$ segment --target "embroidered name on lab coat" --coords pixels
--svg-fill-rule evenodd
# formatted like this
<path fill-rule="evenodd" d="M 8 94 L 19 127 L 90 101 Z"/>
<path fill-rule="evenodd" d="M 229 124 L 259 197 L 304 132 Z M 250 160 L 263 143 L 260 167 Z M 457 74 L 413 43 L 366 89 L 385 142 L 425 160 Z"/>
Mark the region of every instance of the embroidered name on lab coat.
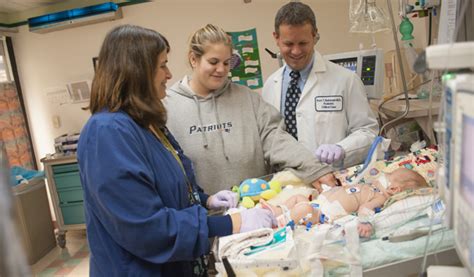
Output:
<path fill-rule="evenodd" d="M 315 97 L 315 110 L 319 112 L 325 112 L 342 111 L 343 109 L 343 97 L 341 96 L 317 96 L 319 97 Z"/>

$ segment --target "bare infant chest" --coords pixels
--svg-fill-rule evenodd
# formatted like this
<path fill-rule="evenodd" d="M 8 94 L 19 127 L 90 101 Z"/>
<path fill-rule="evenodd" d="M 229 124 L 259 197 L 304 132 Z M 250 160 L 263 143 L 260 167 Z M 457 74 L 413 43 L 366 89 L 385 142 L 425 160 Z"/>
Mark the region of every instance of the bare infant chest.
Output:
<path fill-rule="evenodd" d="M 347 213 L 356 212 L 359 208 L 359 206 L 371 200 L 374 196 L 374 192 L 373 188 L 369 185 L 357 185 L 355 186 L 351 186 L 335 187 L 328 191 L 322 193 L 326 198 L 330 202 L 338 201 Z"/>

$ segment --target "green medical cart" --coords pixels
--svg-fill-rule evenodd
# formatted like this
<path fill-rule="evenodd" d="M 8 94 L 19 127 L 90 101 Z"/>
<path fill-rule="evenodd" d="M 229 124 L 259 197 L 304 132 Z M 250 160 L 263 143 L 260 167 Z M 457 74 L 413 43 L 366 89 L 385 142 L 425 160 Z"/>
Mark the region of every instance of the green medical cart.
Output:
<path fill-rule="evenodd" d="M 86 228 L 85 223 L 84 211 L 83 194 L 79 173 L 79 169 L 75 155 L 67 155 L 69 156 L 46 157 L 40 160 L 44 165 L 44 169 L 46 174 L 48 186 L 55 214 L 58 227 L 57 242 L 60 247 L 64 248 L 66 244 L 66 232 L 69 230 L 78 230 Z"/>

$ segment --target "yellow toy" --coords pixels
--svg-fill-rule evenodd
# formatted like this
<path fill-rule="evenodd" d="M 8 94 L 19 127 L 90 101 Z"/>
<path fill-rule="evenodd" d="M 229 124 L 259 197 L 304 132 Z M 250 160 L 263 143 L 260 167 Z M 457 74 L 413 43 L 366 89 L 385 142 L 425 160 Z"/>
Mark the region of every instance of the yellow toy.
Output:
<path fill-rule="evenodd" d="M 250 208 L 254 207 L 256 202 L 258 202 L 262 198 L 268 200 L 274 197 L 281 191 L 281 187 L 280 182 L 276 181 L 272 181 L 268 182 L 264 180 L 256 178 L 253 178 L 244 180 L 238 188 L 234 187 L 233 191 L 240 193 L 241 203 L 243 207 Z"/>

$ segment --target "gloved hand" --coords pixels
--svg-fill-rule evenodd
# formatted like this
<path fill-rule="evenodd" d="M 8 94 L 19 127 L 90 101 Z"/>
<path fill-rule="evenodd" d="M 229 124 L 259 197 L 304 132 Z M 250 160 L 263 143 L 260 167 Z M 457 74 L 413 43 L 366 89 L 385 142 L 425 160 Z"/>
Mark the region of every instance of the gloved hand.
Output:
<path fill-rule="evenodd" d="M 266 209 L 258 208 L 252 208 L 250 209 L 244 210 L 240 212 L 241 216 L 241 224 L 240 233 L 251 231 L 256 229 L 265 228 L 270 228 L 273 226 L 277 226 L 277 222 L 276 219 L 270 210 Z"/>
<path fill-rule="evenodd" d="M 238 202 L 238 195 L 235 193 L 231 191 L 227 190 L 222 190 L 213 195 L 210 196 L 207 201 L 207 205 L 208 209 L 214 210 L 222 208 L 234 208 L 237 206 Z"/>
<path fill-rule="evenodd" d="M 340 146 L 336 144 L 321 144 L 317 149 L 315 153 L 316 156 L 321 162 L 330 164 L 334 162 L 337 162 L 344 158 L 344 149 Z"/>

